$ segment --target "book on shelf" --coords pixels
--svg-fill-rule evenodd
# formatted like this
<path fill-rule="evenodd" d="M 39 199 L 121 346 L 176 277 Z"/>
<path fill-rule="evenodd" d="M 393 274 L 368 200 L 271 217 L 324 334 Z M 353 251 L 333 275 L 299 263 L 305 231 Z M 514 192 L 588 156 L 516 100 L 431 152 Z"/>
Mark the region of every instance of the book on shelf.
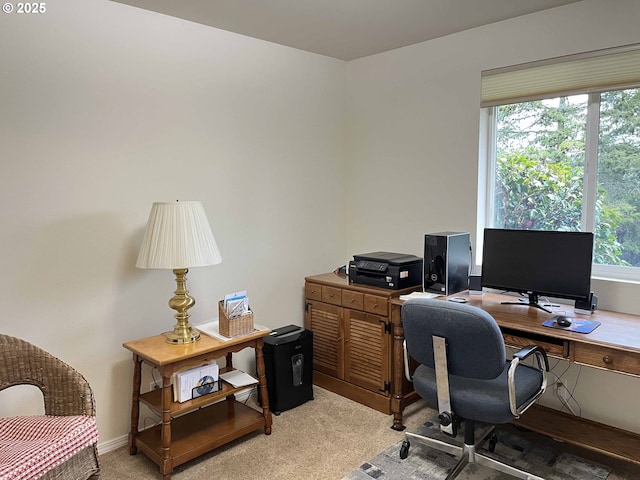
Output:
<path fill-rule="evenodd" d="M 257 384 L 258 380 L 246 373 L 240 370 L 233 370 L 220 374 L 220 379 L 230 384 L 235 388 Z"/>
<path fill-rule="evenodd" d="M 176 372 L 173 376 L 173 392 L 174 400 L 181 403 L 213 392 L 219 390 L 219 368 L 216 362 Z"/>

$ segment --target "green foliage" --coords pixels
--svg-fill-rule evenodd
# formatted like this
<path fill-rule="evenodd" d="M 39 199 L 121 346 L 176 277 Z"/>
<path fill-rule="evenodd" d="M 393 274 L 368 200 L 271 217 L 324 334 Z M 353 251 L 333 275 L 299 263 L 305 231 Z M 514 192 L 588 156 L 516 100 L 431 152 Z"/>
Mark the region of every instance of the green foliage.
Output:
<path fill-rule="evenodd" d="M 569 163 L 575 166 L 584 165 L 586 106 L 586 100 L 577 100 L 574 96 L 570 102 L 566 97 L 562 97 L 553 103 L 538 101 L 527 102 L 503 106 L 498 109 L 499 135 L 500 150 L 509 153 L 521 152 L 526 154 L 531 159 L 553 163 Z"/>
<path fill-rule="evenodd" d="M 581 167 L 575 167 L 565 163 L 553 163 L 531 159 L 522 154 L 512 154 L 499 157 L 496 164 L 496 205 L 500 207 L 496 215 L 496 226 L 513 229 L 552 230 L 559 231 L 581 231 L 582 200 L 582 183 L 583 173 Z M 629 265 L 622 258 L 622 248 L 616 237 L 616 229 L 624 214 L 614 207 L 603 205 L 600 199 L 596 208 L 599 213 L 596 232 L 596 244 L 593 261 L 600 264 L 617 265 Z"/>
<path fill-rule="evenodd" d="M 552 163 L 532 159 L 518 153 L 504 156 L 497 159 L 496 180 L 496 204 L 501 206 L 497 216 L 497 223 L 506 228 L 519 229 L 579 231 L 581 222 L 581 190 L 582 172 L 566 164 Z"/>
<path fill-rule="evenodd" d="M 606 192 L 606 204 L 613 206 L 620 214 L 616 229 L 616 238 L 624 246 L 621 256 L 626 265 L 640 266 L 640 89 L 630 89 L 602 93 L 601 98 L 599 157 L 598 178 L 599 191 Z"/>
<path fill-rule="evenodd" d="M 548 230 L 580 231 L 581 227 L 586 136 L 587 96 L 583 95 L 507 105 L 498 108 L 498 126 L 494 225 L 506 228 Z M 599 264 L 640 266 L 640 88 L 602 93 L 601 98 L 597 192 L 594 223 L 596 240 L 594 262 Z"/>

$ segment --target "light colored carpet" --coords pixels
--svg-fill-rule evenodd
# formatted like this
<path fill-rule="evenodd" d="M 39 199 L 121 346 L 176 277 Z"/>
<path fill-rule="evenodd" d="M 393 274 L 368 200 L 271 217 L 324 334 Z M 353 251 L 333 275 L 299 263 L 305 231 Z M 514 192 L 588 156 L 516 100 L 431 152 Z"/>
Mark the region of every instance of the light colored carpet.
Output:
<path fill-rule="evenodd" d="M 260 430 L 175 468 L 172 478 L 178 480 L 213 478 L 217 480 L 247 480 L 271 478 L 282 480 L 316 479 L 321 480 L 340 479 L 356 467 L 403 438 L 405 434 L 391 429 L 392 417 L 381 413 L 333 393 L 314 386 L 314 399 L 273 418 L 272 434 L 267 436 Z M 129 455 L 127 446 L 101 456 L 102 480 L 149 479 L 160 479 L 159 468 L 141 453 L 134 456 Z M 413 404 L 405 410 L 406 423 L 409 428 L 416 428 L 425 421 L 422 415 L 412 419 L 411 411 L 420 410 L 420 404 Z M 253 395 L 247 404 L 256 407 Z"/>
<path fill-rule="evenodd" d="M 172 478 L 176 480 L 199 480 L 211 478 L 218 480 L 263 480 L 267 478 L 282 480 L 340 480 L 388 448 L 404 439 L 404 433 L 390 429 L 392 417 L 320 388 L 314 386 L 314 399 L 274 417 L 272 434 L 267 436 L 260 430 L 175 468 Z M 161 479 L 159 468 L 141 453 L 130 456 L 126 446 L 101 456 L 102 480 Z M 630 480 L 640 478 L 640 469 L 634 465 L 613 460 L 554 442 L 547 438 L 530 434 L 541 442 L 550 442 L 574 454 L 614 468 L 607 480 Z M 435 415 L 435 411 L 426 407 L 423 402 L 416 402 L 404 410 L 404 422 L 410 432 L 417 431 L 422 424 Z M 251 397 L 247 404 L 258 408 Z"/>

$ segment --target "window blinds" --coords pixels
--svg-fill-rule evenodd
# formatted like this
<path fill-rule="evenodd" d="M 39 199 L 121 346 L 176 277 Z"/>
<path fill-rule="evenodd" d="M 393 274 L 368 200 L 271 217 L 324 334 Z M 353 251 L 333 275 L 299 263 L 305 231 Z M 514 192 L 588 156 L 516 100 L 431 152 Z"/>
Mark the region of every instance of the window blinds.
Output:
<path fill-rule="evenodd" d="M 631 45 L 624 47 L 590 52 L 486 71 L 482 72 L 482 90 L 481 107 L 487 107 L 560 96 L 635 87 L 640 86 L 640 45 Z"/>

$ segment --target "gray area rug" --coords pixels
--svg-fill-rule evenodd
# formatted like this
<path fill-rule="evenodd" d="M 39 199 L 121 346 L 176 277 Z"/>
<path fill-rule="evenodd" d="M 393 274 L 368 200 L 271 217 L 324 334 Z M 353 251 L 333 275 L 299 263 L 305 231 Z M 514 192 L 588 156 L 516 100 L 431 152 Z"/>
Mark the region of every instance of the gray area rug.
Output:
<path fill-rule="evenodd" d="M 606 467 L 558 450 L 552 447 L 536 445 L 516 434 L 497 429 L 498 441 L 494 452 L 490 453 L 483 447 L 481 452 L 509 465 L 549 480 L 605 480 L 611 471 Z M 412 440 L 407 459 L 401 460 L 399 453 L 402 442 L 393 445 L 346 476 L 343 480 L 431 480 L 444 479 L 457 462 L 457 457 L 420 444 Z M 515 477 L 474 464 L 468 464 L 457 478 L 461 480 L 509 480 Z M 428 421 L 416 433 L 459 445 L 462 445 L 463 431 L 459 432 L 455 439 L 441 433 L 438 425 Z"/>

